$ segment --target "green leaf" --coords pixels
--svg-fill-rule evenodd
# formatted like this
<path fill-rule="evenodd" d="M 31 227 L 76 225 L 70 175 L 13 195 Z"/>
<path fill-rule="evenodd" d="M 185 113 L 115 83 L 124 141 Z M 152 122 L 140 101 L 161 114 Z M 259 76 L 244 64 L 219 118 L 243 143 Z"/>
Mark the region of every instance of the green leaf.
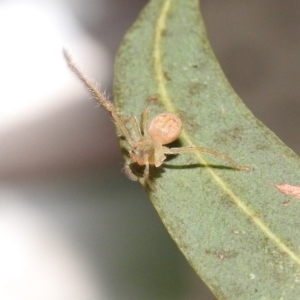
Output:
<path fill-rule="evenodd" d="M 298 199 L 285 192 L 279 187 L 296 186 L 300 181 L 300 159 L 268 129 L 253 116 L 236 95 L 227 81 L 210 47 L 199 11 L 198 0 L 152 0 L 126 35 L 116 60 L 115 101 L 120 112 L 139 117 L 145 106 L 150 108 L 152 117 L 162 112 L 174 112 L 182 119 L 184 128 L 179 141 L 181 146 L 192 145 L 204 146 L 226 154 L 239 164 L 252 166 L 252 171 L 238 171 L 219 158 L 203 153 L 179 155 L 168 160 L 159 168 L 151 171 L 156 191 L 147 190 L 152 202 L 169 232 L 191 265 L 219 299 L 259 299 L 263 300 L 300 299 L 300 204 Z"/>

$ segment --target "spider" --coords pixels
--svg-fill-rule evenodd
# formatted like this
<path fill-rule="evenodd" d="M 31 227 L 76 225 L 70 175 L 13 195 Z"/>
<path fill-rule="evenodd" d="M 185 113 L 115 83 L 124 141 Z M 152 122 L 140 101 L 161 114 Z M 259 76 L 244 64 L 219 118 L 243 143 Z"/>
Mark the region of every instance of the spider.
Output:
<path fill-rule="evenodd" d="M 110 113 L 112 117 L 117 129 L 125 139 L 129 147 L 128 151 L 129 157 L 125 160 L 124 170 L 128 178 L 136 182 L 140 178 L 131 170 L 131 165 L 135 163 L 144 167 L 143 177 L 146 183 L 151 189 L 156 190 L 150 179 L 150 165 L 157 167 L 161 166 L 165 160 L 167 155 L 174 155 L 186 153 L 203 152 L 208 153 L 226 161 L 234 168 L 238 170 L 250 170 L 250 167 L 236 164 L 231 158 L 224 154 L 208 148 L 197 146 L 191 146 L 174 148 L 170 148 L 164 145 L 169 144 L 177 140 L 180 135 L 182 127 L 182 123 L 179 117 L 172 113 L 162 113 L 158 115 L 149 123 L 149 108 L 143 110 L 141 118 L 141 128 L 135 116 L 131 116 L 123 120 L 116 110 L 115 106 L 110 102 L 78 68 L 72 59 L 69 53 L 64 48 L 63 53 L 69 67 L 77 76 L 101 105 Z"/>

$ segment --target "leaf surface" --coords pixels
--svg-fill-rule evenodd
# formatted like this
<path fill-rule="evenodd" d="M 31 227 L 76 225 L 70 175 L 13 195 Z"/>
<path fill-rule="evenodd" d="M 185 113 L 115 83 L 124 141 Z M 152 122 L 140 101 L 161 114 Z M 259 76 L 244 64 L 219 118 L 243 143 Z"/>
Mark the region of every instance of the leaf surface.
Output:
<path fill-rule="evenodd" d="M 197 0 L 152 0 L 141 13 L 140 17 L 125 36 L 116 61 L 115 84 L 115 102 L 120 112 L 139 117 L 144 108 L 150 107 L 152 117 L 162 112 L 174 112 L 182 119 L 184 128 L 177 146 L 197 145 L 207 147 L 226 154 L 239 164 L 251 166 L 252 171 L 238 171 L 229 166 L 227 162 L 206 153 L 184 154 L 170 158 L 159 168 L 151 171 L 156 191 L 147 190 L 151 200 L 167 229 L 191 265 L 219 299 L 256 299 L 267 300 L 300 299 L 300 204 L 298 200 L 280 192 L 276 186 L 285 184 L 298 186 L 300 181 L 300 159 L 267 128 L 251 114 L 231 88 L 219 66 L 208 42 Z M 289 199 L 289 205 L 283 205 Z"/>

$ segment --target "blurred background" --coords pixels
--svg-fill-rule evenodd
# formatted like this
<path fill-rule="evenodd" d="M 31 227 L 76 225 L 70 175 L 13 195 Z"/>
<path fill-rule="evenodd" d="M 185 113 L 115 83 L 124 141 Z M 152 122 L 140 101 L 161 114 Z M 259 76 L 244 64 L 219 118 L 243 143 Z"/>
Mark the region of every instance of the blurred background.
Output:
<path fill-rule="evenodd" d="M 128 180 L 121 171 L 123 162 L 112 123 L 108 115 L 100 108 L 66 67 L 61 54 L 62 47 L 68 47 L 89 77 L 100 83 L 103 90 L 112 95 L 113 66 L 114 58 L 123 36 L 147 2 L 146 0 L 18 0 L 0 0 L 0 170 L 0 300 L 67 300 L 119 300 L 156 299 L 160 300 L 199 299 L 210 300 L 215 299 L 193 272 L 166 232 L 141 186 Z M 287 1 L 201 0 L 201 6 L 211 44 L 231 84 L 254 114 L 278 135 L 296 153 L 300 154 L 300 85 L 298 81 L 300 77 L 300 2 L 296 0 Z"/>

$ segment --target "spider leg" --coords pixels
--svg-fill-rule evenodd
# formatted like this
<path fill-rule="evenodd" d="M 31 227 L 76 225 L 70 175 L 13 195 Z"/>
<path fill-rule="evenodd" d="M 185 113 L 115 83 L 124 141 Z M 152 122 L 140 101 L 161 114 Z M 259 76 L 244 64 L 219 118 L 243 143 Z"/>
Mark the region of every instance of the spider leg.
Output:
<path fill-rule="evenodd" d="M 149 136 L 148 127 L 149 129 L 149 116 L 150 110 L 147 108 L 143 110 L 142 115 L 142 121 L 141 119 L 142 126 L 142 130 L 143 134 L 145 137 Z"/>
<path fill-rule="evenodd" d="M 149 187 L 150 189 L 154 191 L 156 190 L 154 186 L 149 177 L 150 175 L 150 165 L 148 159 L 148 155 L 146 155 L 145 160 L 145 167 L 143 177 L 146 183 Z"/>
<path fill-rule="evenodd" d="M 125 162 L 124 167 L 124 171 L 126 175 L 130 180 L 134 181 L 138 181 L 138 179 L 139 177 L 133 173 L 131 168 L 130 165 L 132 162 L 132 160 L 131 159 L 127 159 Z M 150 188 L 150 189 L 155 191 L 155 188 L 149 177 L 150 172 L 149 171 L 150 166 L 148 160 L 146 164 L 145 163 L 145 168 L 144 172 L 143 177 L 146 183 Z"/>
<path fill-rule="evenodd" d="M 128 158 L 125 162 L 124 167 L 124 171 L 126 175 L 129 179 L 133 181 L 137 181 L 138 180 L 138 176 L 135 175 L 132 171 L 130 165 L 133 162 L 129 159 Z"/>
<path fill-rule="evenodd" d="M 131 136 L 134 141 L 137 141 L 141 139 L 142 138 L 142 134 L 137 120 L 136 117 L 132 116 L 130 116 L 123 121 L 126 125 L 128 122 L 131 126 L 129 130 L 131 134 Z"/>
<path fill-rule="evenodd" d="M 251 170 L 251 167 L 242 165 L 239 165 L 233 161 L 230 157 L 225 154 L 218 152 L 208 148 L 196 146 L 197 147 L 190 146 L 190 147 L 170 148 L 164 147 L 165 154 L 174 155 L 178 154 L 199 152 L 208 153 L 217 157 L 221 158 L 221 159 L 226 161 L 237 170 Z"/>
<path fill-rule="evenodd" d="M 111 115 L 117 127 L 128 142 L 131 146 L 133 143 L 133 141 L 131 137 L 129 132 L 120 116 L 117 112 L 113 103 L 108 100 L 104 95 L 104 94 L 97 90 L 95 86 L 79 69 L 73 61 L 72 57 L 71 56 L 66 49 L 63 49 L 63 53 L 67 63 L 69 67 L 77 76 L 88 89 L 91 93 L 96 99 Z"/>

